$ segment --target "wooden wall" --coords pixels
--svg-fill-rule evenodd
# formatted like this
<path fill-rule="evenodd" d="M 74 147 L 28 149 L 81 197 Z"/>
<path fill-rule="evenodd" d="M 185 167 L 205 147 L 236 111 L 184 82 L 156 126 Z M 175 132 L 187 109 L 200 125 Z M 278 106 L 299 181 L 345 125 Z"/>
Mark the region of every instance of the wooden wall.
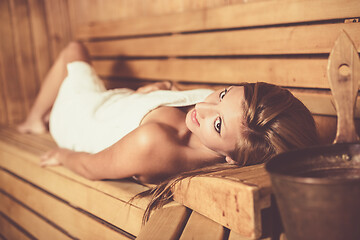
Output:
<path fill-rule="evenodd" d="M 0 0 L 0 7 L 0 100 L 0 124 L 16 123 L 22 120 L 26 115 L 34 99 L 39 88 L 40 84 L 54 59 L 60 51 L 72 37 L 71 28 L 69 21 L 69 13 L 67 1 L 59 0 Z"/>
<path fill-rule="evenodd" d="M 264 0 L 174 0 L 170 1 L 162 0 L 78 0 L 74 1 L 68 0 L 0 0 L 0 124 L 13 124 L 22 121 L 28 112 L 38 91 L 42 80 L 56 57 L 64 46 L 73 39 L 74 34 L 81 25 L 96 21 L 117 20 L 123 18 L 134 18 L 140 16 L 146 16 L 168 14 L 222 6 L 251 1 L 266 1 Z"/>

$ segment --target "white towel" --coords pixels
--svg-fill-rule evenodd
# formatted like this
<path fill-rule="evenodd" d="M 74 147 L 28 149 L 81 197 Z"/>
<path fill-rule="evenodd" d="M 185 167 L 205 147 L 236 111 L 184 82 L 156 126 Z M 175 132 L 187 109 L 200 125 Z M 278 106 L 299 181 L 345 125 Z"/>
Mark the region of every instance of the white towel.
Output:
<path fill-rule="evenodd" d="M 193 105 L 204 100 L 213 91 L 208 89 L 199 89 L 184 91 L 154 91 L 146 94 L 136 93 L 132 90 L 128 89 L 122 89 L 106 90 L 100 80 L 91 66 L 84 62 L 73 62 L 68 65 L 68 74 L 61 87 L 53 108 L 50 119 L 50 131 L 53 137 L 59 146 L 77 151 L 83 151 L 93 153 L 98 152 L 110 146 L 138 127 L 145 115 L 154 109 L 163 106 L 179 107 Z"/>

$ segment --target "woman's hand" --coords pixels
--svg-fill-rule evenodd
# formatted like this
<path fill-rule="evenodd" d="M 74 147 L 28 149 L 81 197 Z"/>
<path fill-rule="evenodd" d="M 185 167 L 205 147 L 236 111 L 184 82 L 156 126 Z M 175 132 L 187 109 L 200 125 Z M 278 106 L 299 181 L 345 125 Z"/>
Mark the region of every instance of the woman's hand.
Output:
<path fill-rule="evenodd" d="M 68 157 L 73 151 L 67 149 L 61 148 L 56 148 L 46 152 L 43 156 L 42 154 L 41 159 L 40 166 L 44 167 L 49 166 L 55 166 L 62 165 L 64 161 L 64 159 L 68 158 Z"/>
<path fill-rule="evenodd" d="M 141 87 L 136 90 L 136 93 L 147 93 L 152 92 L 158 90 L 173 90 L 173 85 L 171 81 L 160 81 L 162 82 L 157 82 L 145 85 L 146 86 Z"/>

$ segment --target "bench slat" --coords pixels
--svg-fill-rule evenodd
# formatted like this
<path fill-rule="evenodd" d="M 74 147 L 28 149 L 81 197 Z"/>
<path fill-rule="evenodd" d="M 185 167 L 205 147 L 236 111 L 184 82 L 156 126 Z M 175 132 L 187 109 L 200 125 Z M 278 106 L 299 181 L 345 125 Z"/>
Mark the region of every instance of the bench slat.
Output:
<path fill-rule="evenodd" d="M 49 219 L 54 223 L 78 239 L 129 239 L 129 238 L 119 233 L 90 217 L 68 205 L 32 186 L 3 171 L 0 171 L 0 188 L 15 198 L 20 199 L 25 205 L 30 206 L 32 210 Z M 47 237 L 51 239 L 51 236 Z"/>
<path fill-rule="evenodd" d="M 226 233 L 227 230 L 221 225 L 215 222 L 210 219 L 205 217 L 194 211 L 191 214 L 189 219 L 180 238 L 180 240 L 194 239 L 199 240 L 221 240 L 225 239 Z"/>
<path fill-rule="evenodd" d="M 253 59 L 181 59 L 159 60 L 131 60 L 127 61 L 103 60 L 94 61 L 93 63 L 96 70 L 99 75 L 107 77 L 111 76 L 122 77 L 129 77 L 145 79 L 171 80 L 175 81 L 190 82 L 233 84 L 237 84 L 243 82 L 251 82 L 264 81 L 283 86 L 294 87 L 329 88 L 326 78 L 326 73 L 327 59 L 280 59 L 269 59 L 263 58 Z"/>
<path fill-rule="evenodd" d="M 320 0 L 282 1 L 281 2 L 273 0 L 238 4 L 210 9 L 150 17 L 139 17 L 132 19 L 121 20 L 109 22 L 98 22 L 83 26 L 75 31 L 76 37 L 79 39 L 140 35 L 205 30 L 225 28 L 231 28 L 272 25 L 302 22 L 316 21 L 354 17 L 359 17 L 360 2 L 357 0 L 330 0 L 326 1 Z"/>
<path fill-rule="evenodd" d="M 14 225 L 0 212 L 0 238 L 1 240 L 1 236 L 5 238 L 6 239 L 27 240 L 32 239 L 24 233 L 24 232 Z"/>
<path fill-rule="evenodd" d="M 137 238 L 139 240 L 173 240 L 178 239 L 190 215 L 191 211 L 185 207 L 177 204 L 174 206 L 170 206 L 157 210 L 151 217 L 142 230 L 140 234 Z"/>
<path fill-rule="evenodd" d="M 342 29 L 346 31 L 356 44 L 357 49 L 360 51 L 360 23 L 340 23 L 338 24 L 326 24 L 284 27 L 262 28 L 240 30 L 232 31 L 174 35 L 170 36 L 152 37 L 118 40 L 106 41 L 86 42 L 86 46 L 89 50 L 90 54 L 94 56 L 203 56 L 226 55 L 262 55 L 285 54 L 314 54 L 329 53 L 333 46 Z"/>
<path fill-rule="evenodd" d="M 39 239 L 48 239 L 49 235 L 53 240 L 60 239 L 58 240 L 69 239 L 73 239 L 62 232 L 50 225 L 43 219 L 39 217 L 13 200 L 7 196 L 0 192 L 0 211 L 4 213 L 5 215 L 10 216 L 12 220 L 16 222 L 27 231 L 35 237 Z"/>
<path fill-rule="evenodd" d="M 101 189 L 101 182 L 94 182 L 84 179 L 61 167 L 49 168 L 40 168 L 38 165 L 39 160 L 38 156 L 25 151 L 21 148 L 15 147 L 8 143 L 0 141 L 0 166 L 29 181 L 43 189 L 57 196 L 75 206 L 79 207 L 132 234 L 136 235 L 140 232 L 142 216 L 145 210 L 135 205 L 137 201 L 132 204 L 128 204 L 127 200 L 123 200 L 103 192 L 97 189 L 97 185 L 100 185 L 99 189 Z M 118 189 L 118 195 L 125 195 L 121 192 L 126 192 L 126 189 Z M 146 199 L 141 199 L 144 203 L 138 206 L 144 205 Z M 134 188 L 141 185 L 133 184 Z M 128 192 L 125 196 L 131 195 Z M 115 186 L 113 189 L 116 191 Z"/>
<path fill-rule="evenodd" d="M 135 78 L 155 80 L 171 80 L 189 84 L 196 82 L 201 83 L 211 82 L 220 84 L 217 88 L 225 87 L 226 86 L 243 82 L 252 82 L 263 81 L 287 87 L 312 88 L 328 89 L 329 86 L 326 77 L 327 60 L 323 59 L 254 59 L 222 60 L 150 60 L 128 61 L 113 61 L 109 60 L 99 61 L 94 61 L 94 66 L 97 72 L 104 78 L 113 77 L 119 77 L 126 81 L 131 85 L 132 80 L 125 80 L 127 78 L 131 79 Z M 326 115 L 337 115 L 332 101 L 332 97 L 329 91 L 304 90 L 290 89 L 290 91 L 306 105 L 313 114 Z M 360 98 L 358 98 L 356 108 L 356 117 L 360 117 Z M 197 85 L 196 87 L 203 88 L 209 87 L 209 84 Z"/>
<path fill-rule="evenodd" d="M 0 127 L 0 150 L 1 148 L 1 143 L 10 144 L 12 148 L 20 157 L 27 158 L 30 152 L 31 157 L 26 160 L 32 162 L 36 167 L 40 160 L 39 156 L 52 148 L 56 147 L 55 143 L 51 138 L 49 134 L 38 135 L 24 134 L 19 134 L 14 128 L 4 127 Z M 54 168 L 45 168 L 48 170 L 80 183 L 98 191 L 104 193 L 122 201 L 123 202 L 127 202 L 135 195 L 140 192 L 147 190 L 148 187 L 139 184 L 135 184 L 134 181 L 125 180 L 113 181 L 89 181 L 77 175 L 62 167 L 56 167 Z M 141 209 L 145 209 L 149 201 L 147 198 L 133 200 L 133 205 Z M 13 147 L 17 148 L 26 151 L 16 151 Z"/>

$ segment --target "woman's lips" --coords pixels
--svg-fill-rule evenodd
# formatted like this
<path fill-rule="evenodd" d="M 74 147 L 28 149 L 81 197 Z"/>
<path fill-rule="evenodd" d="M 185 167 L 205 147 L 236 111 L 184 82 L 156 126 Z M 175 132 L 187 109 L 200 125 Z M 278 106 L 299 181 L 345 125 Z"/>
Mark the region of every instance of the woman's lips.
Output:
<path fill-rule="evenodd" d="M 200 124 L 197 119 L 196 116 L 197 116 L 196 109 L 193 109 L 192 113 L 191 114 L 191 118 L 194 123 L 199 126 L 200 126 Z"/>

